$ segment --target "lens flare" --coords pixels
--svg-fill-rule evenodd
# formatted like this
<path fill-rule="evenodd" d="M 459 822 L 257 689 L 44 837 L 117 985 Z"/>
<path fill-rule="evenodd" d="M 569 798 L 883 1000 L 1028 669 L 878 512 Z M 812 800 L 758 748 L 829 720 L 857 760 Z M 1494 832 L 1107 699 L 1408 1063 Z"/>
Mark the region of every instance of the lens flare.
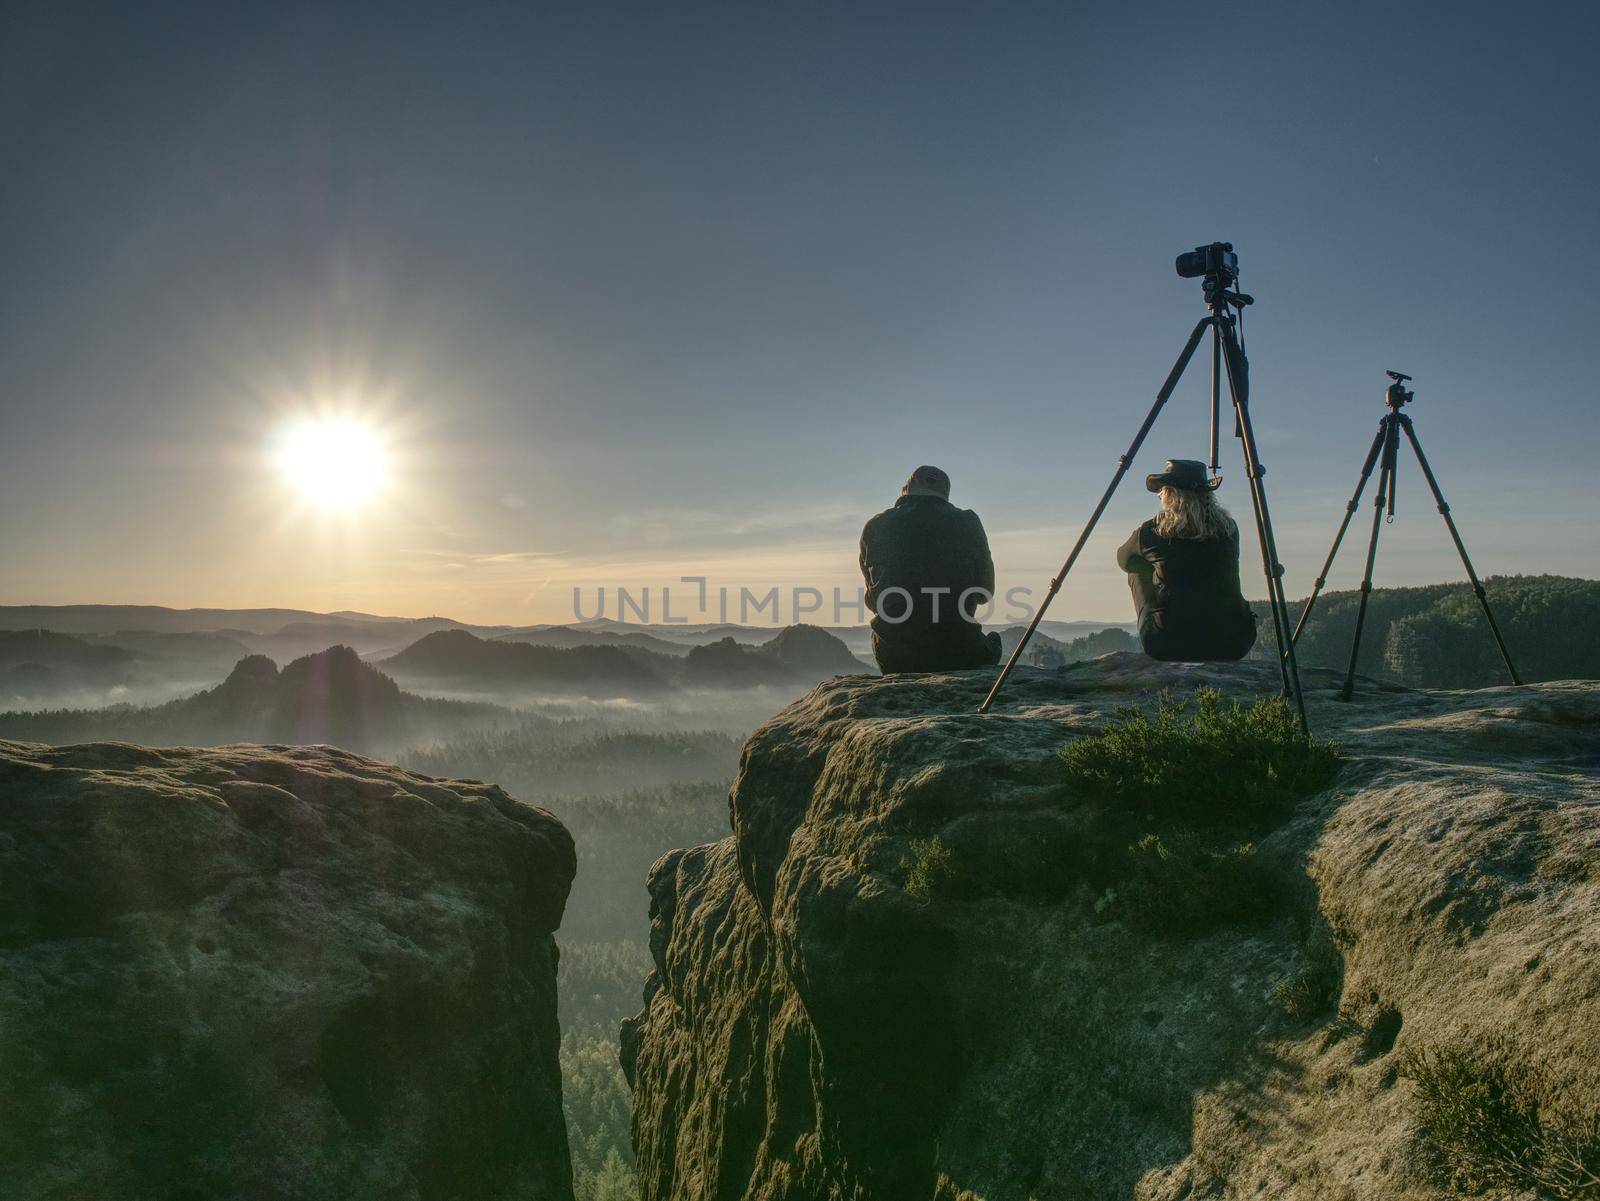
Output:
<path fill-rule="evenodd" d="M 276 438 L 272 456 L 280 473 L 305 499 L 322 508 L 345 510 L 357 508 L 371 501 L 382 490 L 388 474 L 387 456 L 381 439 L 372 429 L 356 421 L 334 418 L 299 421 L 284 428 Z"/>

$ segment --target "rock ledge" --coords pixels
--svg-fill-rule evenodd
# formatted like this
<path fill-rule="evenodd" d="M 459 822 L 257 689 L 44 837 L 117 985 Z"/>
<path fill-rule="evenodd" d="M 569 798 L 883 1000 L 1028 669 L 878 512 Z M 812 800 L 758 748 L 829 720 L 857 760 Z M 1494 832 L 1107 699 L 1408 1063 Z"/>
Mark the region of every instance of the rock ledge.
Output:
<path fill-rule="evenodd" d="M 117 743 L 58 747 L 0 742 L 0 1122 L 0 1194 L 8 1198 L 380 1199 L 570 1198 L 571 1187 L 557 1058 L 554 939 L 575 867 L 572 840 L 554 816 L 477 782 L 431 780 L 328 747 L 149 748 Z"/>

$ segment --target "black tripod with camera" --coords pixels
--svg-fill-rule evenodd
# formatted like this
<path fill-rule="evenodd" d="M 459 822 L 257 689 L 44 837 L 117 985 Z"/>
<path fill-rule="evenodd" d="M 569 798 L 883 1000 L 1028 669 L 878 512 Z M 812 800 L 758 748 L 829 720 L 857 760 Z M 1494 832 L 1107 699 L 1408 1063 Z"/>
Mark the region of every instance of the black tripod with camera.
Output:
<path fill-rule="evenodd" d="M 1249 390 L 1248 363 L 1239 334 L 1243 310 L 1254 299 L 1238 290 L 1238 260 L 1231 243 L 1214 242 L 1178 256 L 1176 266 L 1180 278 L 1203 278 L 1203 294 L 1210 314 L 1198 321 L 1152 406 L 1062 567 L 1049 584 L 1047 594 L 978 711 L 987 714 L 1057 593 L 1183 374 L 1208 327 L 1212 334 L 1212 368 L 1210 398 L 1210 470 L 1218 471 L 1221 382 L 1225 373 L 1234 410 L 1236 435 L 1242 446 L 1278 649 L 1283 695 L 1293 699 L 1302 731 L 1307 723 L 1293 641 L 1289 634 L 1282 566 L 1278 559 L 1263 480 L 1265 470 L 1260 461 L 1248 406 Z"/>
<path fill-rule="evenodd" d="M 1393 522 L 1396 502 L 1396 470 L 1400 435 L 1404 435 L 1411 446 L 1469 578 L 1492 635 L 1514 684 L 1522 683 L 1459 532 L 1410 419 L 1400 410 L 1415 397 L 1403 385 L 1413 377 L 1396 371 L 1385 372 L 1392 380 L 1384 395 L 1389 411 L 1385 414 L 1362 467 L 1361 474 L 1329 552 L 1291 637 L 1291 646 L 1298 640 L 1322 589 L 1375 464 L 1381 464 L 1370 537 L 1346 679 L 1339 695 L 1346 702 L 1352 697 L 1379 536 L 1385 518 Z"/>

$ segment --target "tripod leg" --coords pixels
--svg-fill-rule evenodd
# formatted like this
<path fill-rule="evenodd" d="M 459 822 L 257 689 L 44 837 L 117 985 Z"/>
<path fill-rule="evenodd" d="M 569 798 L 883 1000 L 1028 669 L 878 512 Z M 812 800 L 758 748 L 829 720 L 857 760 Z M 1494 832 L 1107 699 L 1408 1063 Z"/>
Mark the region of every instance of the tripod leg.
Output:
<path fill-rule="evenodd" d="M 1278 559 L 1263 478 L 1265 473 L 1260 463 L 1249 413 L 1248 365 L 1238 344 L 1231 319 L 1219 316 L 1224 360 L 1246 466 L 1274 624 L 1283 694 L 1293 699 L 1302 732 L 1309 731 L 1293 641 L 1289 637 L 1286 600 L 1283 582 L 1283 568 Z"/>
<path fill-rule="evenodd" d="M 1380 421 L 1380 428 L 1375 437 L 1365 460 L 1356 486 L 1322 569 L 1314 583 L 1314 587 L 1297 622 L 1290 641 L 1296 643 L 1319 596 L 1352 518 L 1358 509 L 1359 501 L 1385 441 L 1386 423 Z"/>
<path fill-rule="evenodd" d="M 1210 407 L 1210 447 L 1209 466 L 1213 473 L 1219 471 L 1220 409 L 1220 395 L 1223 372 L 1221 361 L 1221 339 L 1218 327 L 1214 326 L 1213 331 Z"/>
<path fill-rule="evenodd" d="M 1429 463 L 1423 451 L 1410 419 L 1402 415 L 1400 421 L 1414 452 L 1468 575 L 1469 579 L 1487 620 L 1494 640 L 1514 684 L 1521 685 L 1522 681 L 1514 665 L 1504 638 L 1487 600 L 1485 589 L 1479 580 L 1459 532 Z"/>
<path fill-rule="evenodd" d="M 987 714 L 1042 619 L 1047 608 L 1057 594 L 1114 493 L 1133 461 L 1191 359 L 1207 326 L 1212 324 L 1212 317 L 1206 317 L 1197 323 L 1160 390 L 1154 403 L 1125 454 L 1119 458 L 1117 469 L 1059 572 L 1050 582 L 1046 595 L 978 711 Z"/>
<path fill-rule="evenodd" d="M 1378 489 L 1374 503 L 1373 521 L 1365 564 L 1346 679 L 1339 695 L 1341 700 L 1348 701 L 1352 699 L 1356 671 L 1366 612 L 1370 595 L 1376 554 L 1387 498 L 1392 487 L 1396 462 L 1397 434 L 1395 426 L 1386 419 Z"/>

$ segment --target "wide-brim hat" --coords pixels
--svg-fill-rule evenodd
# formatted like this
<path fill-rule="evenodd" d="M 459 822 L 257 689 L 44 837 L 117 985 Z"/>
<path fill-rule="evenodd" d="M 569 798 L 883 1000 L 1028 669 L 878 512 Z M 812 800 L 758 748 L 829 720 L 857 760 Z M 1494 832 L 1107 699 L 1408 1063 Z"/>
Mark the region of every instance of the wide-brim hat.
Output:
<path fill-rule="evenodd" d="M 1215 490 L 1220 484 L 1220 477 L 1212 478 L 1207 476 L 1205 463 L 1194 460 L 1174 460 L 1168 459 L 1164 471 L 1146 476 L 1146 489 L 1154 494 L 1166 486 L 1187 491 L 1202 492 Z"/>

